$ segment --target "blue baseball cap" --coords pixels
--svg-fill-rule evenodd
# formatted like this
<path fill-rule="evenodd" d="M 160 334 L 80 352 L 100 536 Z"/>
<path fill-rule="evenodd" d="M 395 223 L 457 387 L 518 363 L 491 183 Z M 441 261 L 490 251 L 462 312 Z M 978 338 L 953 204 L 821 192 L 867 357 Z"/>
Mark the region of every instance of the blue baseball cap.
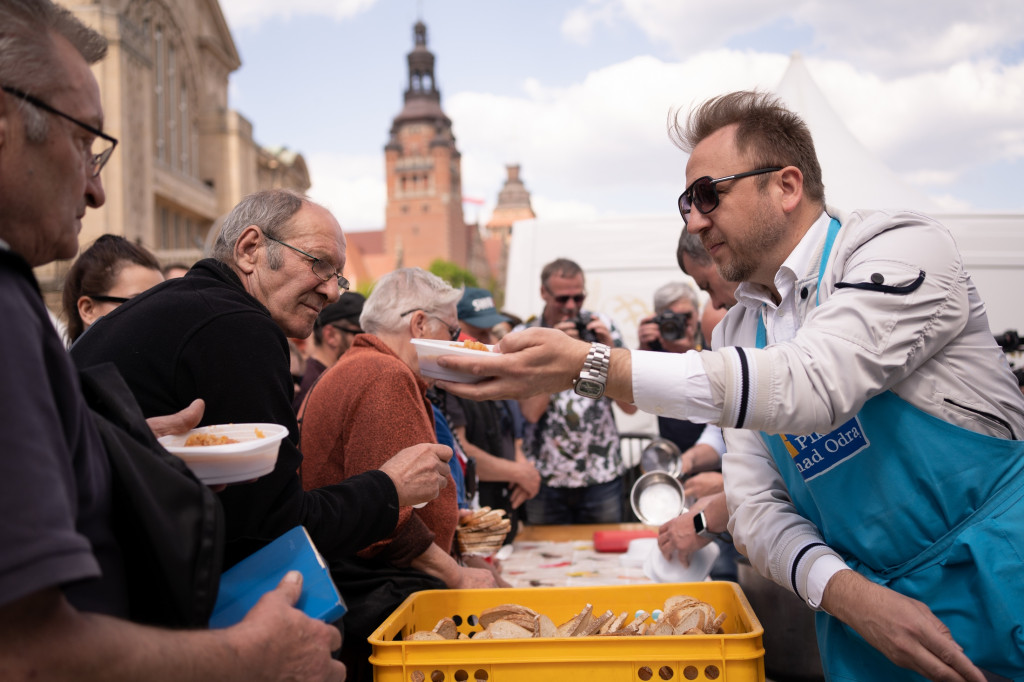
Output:
<path fill-rule="evenodd" d="M 457 314 L 459 320 L 476 327 L 488 329 L 499 323 L 510 321 L 510 318 L 500 314 L 496 309 L 491 292 L 485 289 L 468 287 L 464 291 L 462 297 L 457 306 Z"/>

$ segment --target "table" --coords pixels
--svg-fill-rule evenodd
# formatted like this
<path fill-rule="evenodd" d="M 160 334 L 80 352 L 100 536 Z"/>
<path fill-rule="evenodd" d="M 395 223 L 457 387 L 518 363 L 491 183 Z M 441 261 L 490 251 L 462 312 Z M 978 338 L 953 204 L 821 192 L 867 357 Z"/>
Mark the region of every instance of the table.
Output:
<path fill-rule="evenodd" d="M 645 576 L 640 566 L 624 565 L 620 560 L 621 554 L 596 552 L 593 546 L 594 532 L 605 530 L 651 530 L 651 527 L 638 523 L 615 524 L 526 526 L 521 529 L 512 545 L 511 555 L 499 561 L 502 577 L 514 587 L 613 585 L 648 584 L 653 582 Z"/>

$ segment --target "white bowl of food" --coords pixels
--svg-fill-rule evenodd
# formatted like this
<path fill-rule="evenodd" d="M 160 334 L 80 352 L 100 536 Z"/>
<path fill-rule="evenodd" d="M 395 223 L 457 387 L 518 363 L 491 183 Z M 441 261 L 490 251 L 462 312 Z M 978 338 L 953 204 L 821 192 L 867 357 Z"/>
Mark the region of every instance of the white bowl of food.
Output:
<path fill-rule="evenodd" d="M 255 479 L 272 471 L 276 463 L 280 443 L 288 434 L 288 429 L 280 425 L 268 423 L 242 423 L 206 426 L 194 429 L 184 434 L 162 436 L 158 440 L 168 451 L 182 459 L 200 481 L 209 485 L 235 483 Z"/>
<path fill-rule="evenodd" d="M 428 339 L 411 339 L 417 351 L 419 365 L 421 374 L 425 377 L 463 383 L 476 383 L 484 379 L 484 377 L 456 371 L 440 367 L 437 363 L 437 359 L 444 355 L 455 355 L 465 357 L 480 356 L 493 351 L 493 346 L 473 341 L 466 342 Z"/>

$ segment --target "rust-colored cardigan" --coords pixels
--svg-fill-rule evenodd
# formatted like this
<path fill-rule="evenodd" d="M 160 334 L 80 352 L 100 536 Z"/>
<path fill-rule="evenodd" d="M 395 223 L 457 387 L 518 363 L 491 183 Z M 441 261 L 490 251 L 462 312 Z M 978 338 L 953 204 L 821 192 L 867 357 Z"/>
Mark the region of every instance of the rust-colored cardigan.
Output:
<path fill-rule="evenodd" d="M 432 409 L 425 395 L 428 386 L 376 336 L 362 333 L 356 337 L 352 346 L 333 367 L 329 368 L 308 395 L 302 417 L 301 436 L 303 485 L 307 490 L 335 483 L 360 473 L 378 468 L 400 450 L 416 444 L 436 441 Z M 391 536 L 370 546 L 358 554 L 364 557 L 376 556 L 403 567 L 427 549 L 432 540 L 447 553 L 451 551 L 458 515 L 455 486 L 449 472 L 448 484 L 437 498 L 420 509 L 400 507 L 398 526 Z"/>

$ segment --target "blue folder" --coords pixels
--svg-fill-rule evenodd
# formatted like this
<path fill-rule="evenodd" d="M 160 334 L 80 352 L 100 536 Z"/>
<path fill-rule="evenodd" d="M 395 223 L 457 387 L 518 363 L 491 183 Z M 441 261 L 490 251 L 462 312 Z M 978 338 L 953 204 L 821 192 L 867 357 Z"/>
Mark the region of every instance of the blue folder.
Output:
<path fill-rule="evenodd" d="M 311 617 L 330 623 L 339 619 L 346 613 L 346 608 L 326 565 L 305 528 L 297 526 L 223 573 L 219 586 L 218 597 L 208 625 L 212 628 L 228 627 L 241 621 L 245 615 L 265 593 L 274 590 L 288 571 L 297 570 L 303 574 L 302 594 L 295 606 Z"/>

